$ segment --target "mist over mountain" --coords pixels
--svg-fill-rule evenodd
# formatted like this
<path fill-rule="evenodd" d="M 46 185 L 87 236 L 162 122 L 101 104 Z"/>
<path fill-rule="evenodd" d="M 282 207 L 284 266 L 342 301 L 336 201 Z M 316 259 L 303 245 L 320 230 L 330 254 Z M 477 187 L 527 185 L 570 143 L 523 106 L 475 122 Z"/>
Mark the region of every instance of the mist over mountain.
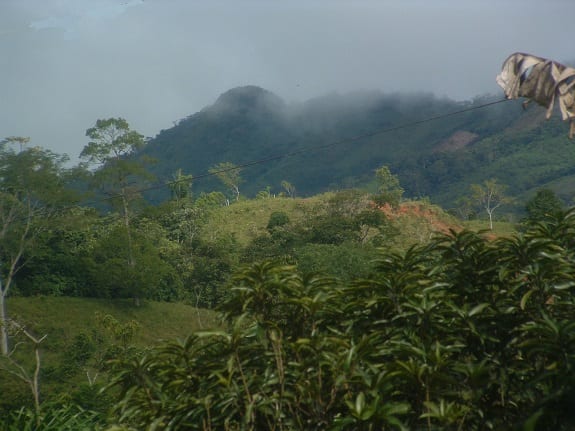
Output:
<path fill-rule="evenodd" d="M 252 196 L 269 186 L 272 193 L 279 192 L 281 181 L 288 181 L 296 187 L 298 195 L 305 196 L 332 189 L 351 187 L 369 187 L 373 179 L 373 170 L 387 164 L 399 177 L 408 197 L 428 196 L 436 202 L 450 207 L 471 185 L 493 177 L 509 186 L 512 194 L 532 193 L 537 187 L 550 186 L 572 172 L 564 156 L 571 148 L 563 122 L 556 120 L 544 121 L 542 109 L 535 106 L 523 111 L 519 101 L 511 101 L 475 109 L 484 104 L 502 99 L 498 96 L 481 96 L 471 101 L 459 102 L 426 93 L 385 93 L 378 91 L 364 91 L 345 94 L 333 93 L 296 104 L 288 104 L 271 92 L 256 86 L 245 86 L 231 89 L 222 94 L 213 104 L 175 123 L 174 127 L 161 131 L 141 153 L 158 159 L 152 169 L 160 181 L 169 181 L 178 169 L 195 177 L 193 192 L 218 190 L 225 191 L 215 178 L 207 174 L 210 167 L 221 162 L 230 162 L 236 165 L 251 164 L 240 172 L 244 181 L 240 188 L 243 195 Z M 156 194 L 152 200 L 160 200 L 168 196 Z M 565 187 L 557 185 L 558 191 L 565 193 Z"/>

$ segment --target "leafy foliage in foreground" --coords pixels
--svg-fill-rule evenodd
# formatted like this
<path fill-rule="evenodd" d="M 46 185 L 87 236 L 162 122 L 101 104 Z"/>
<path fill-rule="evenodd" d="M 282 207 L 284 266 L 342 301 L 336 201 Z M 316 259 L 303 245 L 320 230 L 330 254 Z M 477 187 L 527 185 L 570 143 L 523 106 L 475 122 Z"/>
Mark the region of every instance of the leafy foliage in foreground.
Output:
<path fill-rule="evenodd" d="M 226 330 L 195 333 L 182 342 L 171 342 L 141 357 L 118 361 L 113 386 L 121 392 L 115 411 L 117 422 L 127 429 L 200 430 L 318 430 L 372 430 L 391 429 L 460 430 L 509 429 L 566 430 L 575 427 L 575 416 L 570 408 L 575 391 L 575 333 L 573 291 L 575 287 L 575 209 L 542 223 L 533 223 L 521 234 L 491 242 L 476 233 L 465 231 L 439 236 L 428 245 L 414 247 L 402 254 L 380 251 L 371 276 L 343 284 L 334 279 L 315 275 L 301 276 L 294 267 L 268 262 L 255 263 L 236 274 L 231 283 L 232 294 L 221 307 L 227 326 Z"/>
<path fill-rule="evenodd" d="M 31 410 L 23 407 L 19 410 L 11 413 L 8 417 L 2 420 L 2 426 L 4 431 L 72 431 L 102 429 L 105 422 L 103 417 L 96 412 L 85 410 L 74 405 L 53 405 L 51 406 L 45 406 L 44 413 L 37 415 Z"/>

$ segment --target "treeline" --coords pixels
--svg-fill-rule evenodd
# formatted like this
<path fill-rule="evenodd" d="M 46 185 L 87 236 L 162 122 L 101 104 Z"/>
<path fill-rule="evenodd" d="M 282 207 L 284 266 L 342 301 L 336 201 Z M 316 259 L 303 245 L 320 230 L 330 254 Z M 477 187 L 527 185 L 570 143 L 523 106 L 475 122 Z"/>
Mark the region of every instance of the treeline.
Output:
<path fill-rule="evenodd" d="M 0 382 L 1 393 L 0 405 L 5 418 L 27 404 L 17 421 L 34 416 L 38 424 L 52 414 L 56 416 L 78 411 L 74 406 L 105 409 L 109 402 L 98 394 L 97 375 L 105 376 L 112 371 L 108 361 L 122 355 L 142 353 L 126 344 L 136 325 L 122 323 L 109 316 L 100 316 L 93 329 L 79 334 L 66 345 L 46 346 L 46 334 L 36 336 L 29 326 L 35 316 L 11 314 L 10 301 L 13 296 L 64 296 L 120 300 L 128 298 L 138 307 L 145 300 L 183 302 L 199 307 L 214 308 L 229 297 L 228 281 L 241 265 L 266 258 L 292 263 L 300 262 L 306 272 L 324 270 L 346 279 L 365 273 L 374 248 L 390 241 L 397 235 L 396 229 L 373 204 L 372 196 L 364 192 L 349 190 L 301 204 L 297 217 L 282 209 L 286 203 L 297 205 L 294 186 L 282 181 L 283 192 L 278 197 L 263 189 L 255 200 L 275 202 L 278 210 L 267 213 L 263 229 L 240 241 L 216 223 L 222 214 L 250 202 L 238 193 L 241 179 L 235 166 L 224 163 L 213 166 L 214 176 L 221 181 L 224 190 L 192 195 L 192 177 L 177 171 L 165 187 L 171 191 L 171 198 L 160 205 L 148 205 L 139 192 L 147 187 L 150 177 L 145 164 L 127 157 L 143 145 L 143 138 L 122 119 L 99 120 L 87 133 L 91 141 L 81 154 L 86 163 L 72 168 L 66 167 L 67 158 L 38 147 L 29 147 L 27 138 L 11 137 L 4 140 L 0 148 L 0 311 L 2 351 L 0 373 L 11 378 Z M 41 360 L 44 351 L 52 357 L 52 364 L 46 367 Z M 18 388 L 22 384 L 32 391 L 27 395 Z M 395 190 L 395 200 L 400 198 L 401 190 Z M 234 220 L 224 218 L 221 223 L 228 224 Z M 391 194 L 398 183 L 391 182 Z"/>
<path fill-rule="evenodd" d="M 10 296 L 52 295 L 116 299 L 131 298 L 136 306 L 143 300 L 168 301 L 185 301 L 200 307 L 214 307 L 225 294 L 223 285 L 239 264 L 269 257 L 281 258 L 286 262 L 304 261 L 308 269 L 333 268 L 337 274 L 346 277 L 364 271 L 370 250 L 393 237 L 394 232 L 386 218 L 373 204 L 368 193 L 357 191 L 342 192 L 307 209 L 300 220 L 293 220 L 281 209 L 270 215 L 266 229 L 240 244 L 232 233 L 222 234 L 222 227 L 212 224 L 216 213 L 240 202 L 240 186 L 242 179 L 236 166 L 223 162 L 210 169 L 223 186 L 222 190 L 192 196 L 192 176 L 176 170 L 173 180 L 164 185 L 171 193 L 171 198 L 160 205 L 148 205 L 140 193 L 148 187 L 151 176 L 144 160 L 129 157 L 146 145 L 143 136 L 132 130 L 124 119 L 97 120 L 94 127 L 86 130 L 90 141 L 81 153 L 82 165 L 71 168 L 66 167 L 66 158 L 38 147 L 27 148 L 27 138 L 11 137 L 4 140 L 0 149 L 0 310 L 2 354 L 10 352 L 8 329 Z M 282 185 L 285 192 L 276 198 L 288 200 L 295 195 L 295 188 L 285 180 Z M 262 190 L 257 199 L 274 199 L 269 190 Z"/>
<path fill-rule="evenodd" d="M 149 205 L 141 195 L 155 180 L 149 169 L 150 160 L 131 158 L 146 145 L 143 136 L 132 130 L 121 117 L 97 121 L 95 126 L 86 131 L 90 140 L 81 153 L 82 164 L 72 168 L 65 167 L 66 158 L 38 147 L 26 148 L 27 138 L 10 137 L 3 141 L 0 155 L 1 231 L 4 241 L 0 247 L 4 272 L 3 299 L 10 294 L 147 299 L 162 301 L 192 300 L 200 306 L 213 306 L 218 296 L 217 291 L 238 264 L 269 257 L 277 257 L 294 262 L 304 255 L 311 268 L 321 251 L 311 252 L 304 248 L 310 245 L 338 246 L 346 242 L 353 249 L 376 247 L 396 235 L 389 222 L 373 202 L 375 198 L 397 205 L 403 192 L 396 177 L 385 166 L 372 174 L 378 193 L 374 195 L 357 190 L 341 191 L 307 206 L 298 220 L 290 220 L 290 215 L 280 209 L 269 216 L 266 229 L 239 244 L 233 234 L 222 235 L 222 226 L 214 225 L 212 220 L 223 208 L 246 199 L 239 193 L 244 181 L 237 166 L 228 162 L 221 162 L 209 169 L 211 175 L 220 181 L 222 191 L 202 192 L 192 196 L 193 177 L 177 169 L 172 179 L 160 186 L 171 192 L 171 197 L 161 204 Z M 295 198 L 296 188 L 287 181 L 281 181 L 282 193 L 272 194 L 269 187 L 257 194 L 256 199 Z M 338 275 L 344 275 L 347 269 L 341 268 Z M 349 274 L 358 272 L 347 268 Z"/>

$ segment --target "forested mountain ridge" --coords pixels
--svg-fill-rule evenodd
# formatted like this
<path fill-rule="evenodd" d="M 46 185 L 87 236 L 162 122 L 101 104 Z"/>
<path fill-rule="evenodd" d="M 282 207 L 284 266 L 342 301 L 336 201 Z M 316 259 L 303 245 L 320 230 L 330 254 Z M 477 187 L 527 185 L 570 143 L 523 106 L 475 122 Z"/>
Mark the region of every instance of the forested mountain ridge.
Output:
<path fill-rule="evenodd" d="M 283 180 L 293 183 L 299 195 L 310 195 L 332 189 L 369 186 L 375 168 L 386 164 L 397 174 L 409 197 L 427 196 L 448 208 L 469 189 L 469 185 L 493 178 L 508 186 L 511 194 L 528 196 L 542 186 L 552 187 L 563 199 L 569 200 L 571 186 L 566 186 L 574 172 L 570 160 L 575 160 L 575 154 L 563 123 L 559 119 L 544 120 L 543 110 L 535 105 L 523 110 L 519 101 L 511 101 L 476 109 L 471 109 L 499 99 L 499 95 L 479 97 L 472 101 L 458 102 L 428 94 L 389 94 L 365 91 L 342 95 L 334 93 L 299 104 L 288 104 L 271 92 L 255 86 L 233 88 L 221 95 L 214 104 L 177 122 L 172 128 L 162 131 L 150 141 L 141 154 L 154 157 L 158 161 L 152 169 L 160 181 L 169 181 L 178 169 L 201 180 L 194 182 L 194 191 L 213 190 L 221 187 L 213 176 L 207 175 L 210 167 L 222 162 L 229 162 L 237 165 L 262 161 L 242 170 L 242 192 L 252 196 L 268 186 L 275 193 Z M 417 122 L 465 110 L 458 114 L 423 122 Z M 162 200 L 166 195 L 155 195 L 154 200 Z M 396 131 L 387 130 L 405 125 Z"/>

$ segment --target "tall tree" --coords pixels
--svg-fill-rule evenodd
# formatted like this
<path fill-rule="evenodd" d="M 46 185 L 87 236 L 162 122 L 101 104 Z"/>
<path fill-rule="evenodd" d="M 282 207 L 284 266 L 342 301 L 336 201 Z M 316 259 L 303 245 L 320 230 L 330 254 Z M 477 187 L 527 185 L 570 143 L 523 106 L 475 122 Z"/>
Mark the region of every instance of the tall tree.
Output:
<path fill-rule="evenodd" d="M 2 144 L 17 144 L 19 147 L 19 152 L 23 151 L 24 147 L 30 142 L 30 137 L 12 136 L 5 138 L 2 142 Z"/>
<path fill-rule="evenodd" d="M 120 207 L 126 233 L 127 251 L 127 263 L 130 268 L 135 268 L 131 222 L 132 212 L 130 206 L 132 201 L 140 197 L 137 180 L 151 179 L 152 175 L 147 171 L 145 165 L 149 160 L 140 160 L 135 157 L 137 152 L 145 146 L 145 140 L 143 135 L 131 129 L 127 121 L 122 118 L 97 119 L 96 125 L 85 132 L 90 141 L 81 152 L 80 157 L 97 168 L 93 175 L 94 184 L 109 196 L 111 203 Z M 133 300 L 137 306 L 140 302 L 140 298 L 136 295 Z"/>
<path fill-rule="evenodd" d="M 531 221 L 547 221 L 552 219 L 563 210 L 563 203 L 552 190 L 544 188 L 537 191 L 536 195 L 527 202 L 525 207 L 527 214 L 527 218 Z"/>
<path fill-rule="evenodd" d="M 376 196 L 376 202 L 379 204 L 384 204 L 386 203 L 396 208 L 399 204 L 403 195 L 404 191 L 400 184 L 398 177 L 391 172 L 388 166 L 382 166 L 376 170 L 375 173 L 378 185 L 378 193 Z"/>
<path fill-rule="evenodd" d="M 489 220 L 490 231 L 493 229 L 493 217 L 494 211 L 502 205 L 509 203 L 511 203 L 512 199 L 505 195 L 506 186 L 500 184 L 494 179 L 484 181 L 483 185 L 475 184 L 471 184 L 471 200 L 487 212 Z"/>
<path fill-rule="evenodd" d="M 136 179 L 148 179 L 152 177 L 146 170 L 144 162 L 133 157 L 135 153 L 145 146 L 145 140 L 143 135 L 130 129 L 128 122 L 122 118 L 98 119 L 95 126 L 86 130 L 86 136 L 90 137 L 90 142 L 85 146 L 80 155 L 88 164 L 98 167 L 94 173 L 94 184 L 102 190 L 110 199 L 113 204 L 119 204 L 127 235 L 127 259 L 129 265 L 133 265 L 132 237 L 130 227 L 131 212 L 130 203 L 140 195 L 132 182 Z"/>
<path fill-rule="evenodd" d="M 9 352 L 8 328 L 9 323 L 6 305 L 6 300 L 14 281 L 14 277 L 34 254 L 36 242 L 39 236 L 49 225 L 50 219 L 57 215 L 63 205 L 70 202 L 72 195 L 65 188 L 65 171 L 62 167 L 67 158 L 36 147 L 26 149 L 17 153 L 3 144 L 0 148 L 0 352 L 5 355 Z"/>
<path fill-rule="evenodd" d="M 285 180 L 282 180 L 281 182 L 281 186 L 284 190 L 287 196 L 293 198 L 295 198 L 296 193 L 296 189 L 294 185 L 293 185 L 289 182 Z"/>
<path fill-rule="evenodd" d="M 209 173 L 216 176 L 225 186 L 232 190 L 235 197 L 236 201 L 239 200 L 240 193 L 239 186 L 243 181 L 240 175 L 241 168 L 237 167 L 237 166 L 230 162 L 223 162 L 216 165 L 209 169 Z"/>
<path fill-rule="evenodd" d="M 191 196 L 191 191 L 193 176 L 183 174 L 182 169 L 177 169 L 173 177 L 172 181 L 168 182 L 168 186 L 170 187 L 172 198 L 174 201 L 178 202 L 183 199 L 187 198 Z"/>

